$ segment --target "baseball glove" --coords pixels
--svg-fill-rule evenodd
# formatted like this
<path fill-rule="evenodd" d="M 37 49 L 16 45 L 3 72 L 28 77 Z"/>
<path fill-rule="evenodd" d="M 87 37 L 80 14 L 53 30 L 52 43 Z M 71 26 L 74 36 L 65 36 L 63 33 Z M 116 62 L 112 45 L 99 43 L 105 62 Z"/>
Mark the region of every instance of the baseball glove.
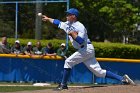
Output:
<path fill-rule="evenodd" d="M 71 31 L 67 34 L 69 35 L 74 39 L 78 36 L 78 32 L 74 31 Z"/>

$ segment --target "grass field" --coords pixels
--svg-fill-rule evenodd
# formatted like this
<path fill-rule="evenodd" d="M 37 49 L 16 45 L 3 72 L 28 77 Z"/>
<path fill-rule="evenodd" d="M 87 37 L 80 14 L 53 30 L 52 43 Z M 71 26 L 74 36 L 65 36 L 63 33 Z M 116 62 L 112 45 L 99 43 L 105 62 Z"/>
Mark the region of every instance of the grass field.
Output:
<path fill-rule="evenodd" d="M 37 86 L 39 87 L 35 86 L 37 87 L 33 86 L 0 86 L 0 92 L 11 92 L 22 91 L 26 91 L 39 90 L 48 89 L 49 88 L 50 90 L 50 87 L 41 87 Z"/>
<path fill-rule="evenodd" d="M 42 90 L 49 89 L 53 89 L 58 86 L 57 85 L 57 84 L 52 83 L 51 85 L 47 86 L 33 86 L 33 84 L 31 83 L 11 83 L 1 82 L 0 85 L 0 92 L 12 92 L 23 91 L 27 91 Z M 90 87 L 94 86 L 95 87 L 100 86 L 104 86 L 102 85 L 88 84 L 70 84 L 71 89 L 72 88 L 76 87 L 74 88 L 79 87 L 89 87 L 90 85 Z"/>
<path fill-rule="evenodd" d="M 58 85 L 56 84 L 52 84 L 48 86 L 33 86 L 33 84 L 31 83 L 0 83 L 0 93 L 8 93 L 6 92 L 11 93 L 139 93 L 140 91 L 140 85 L 135 86 L 129 85 L 109 85 L 105 84 L 107 85 L 93 84 L 71 84 L 69 85 L 69 89 L 67 90 L 60 91 L 56 91 L 52 90 Z"/>
<path fill-rule="evenodd" d="M 31 83 L 11 83 L 1 82 L 0 85 L 0 92 L 10 92 L 23 91 L 28 91 L 37 90 L 50 89 L 54 87 L 55 85 L 54 84 L 50 86 L 43 86 L 45 87 L 39 86 L 33 86 L 33 84 Z"/>
<path fill-rule="evenodd" d="M 57 85 L 58 84 L 52 84 L 48 86 L 33 86 L 33 84 L 31 83 L 13 83 L 1 82 L 0 85 L 0 92 L 11 92 L 24 91 L 29 91 L 38 90 L 51 89 L 55 88 Z M 72 84 L 72 86 L 77 86 L 74 84 Z"/>

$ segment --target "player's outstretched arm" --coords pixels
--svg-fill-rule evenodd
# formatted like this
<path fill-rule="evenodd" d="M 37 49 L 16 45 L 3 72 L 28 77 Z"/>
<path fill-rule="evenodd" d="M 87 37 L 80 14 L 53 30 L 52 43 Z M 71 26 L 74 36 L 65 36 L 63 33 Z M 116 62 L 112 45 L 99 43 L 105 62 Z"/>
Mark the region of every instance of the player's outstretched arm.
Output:
<path fill-rule="evenodd" d="M 42 20 L 44 21 L 48 21 L 52 23 L 53 24 L 54 24 L 58 26 L 60 24 L 60 20 L 51 18 L 47 17 L 49 16 L 43 15 L 42 16 Z"/>
<path fill-rule="evenodd" d="M 48 21 L 52 23 L 53 23 L 54 19 L 52 18 L 47 17 L 49 16 L 43 15 L 42 16 L 42 20 L 44 21 Z"/>

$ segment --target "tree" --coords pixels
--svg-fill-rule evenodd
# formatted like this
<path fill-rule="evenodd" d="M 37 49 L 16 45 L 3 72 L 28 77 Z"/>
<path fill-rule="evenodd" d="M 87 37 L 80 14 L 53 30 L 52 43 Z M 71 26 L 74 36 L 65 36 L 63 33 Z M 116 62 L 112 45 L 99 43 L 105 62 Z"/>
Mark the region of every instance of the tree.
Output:
<path fill-rule="evenodd" d="M 73 1 L 73 6 L 79 7 L 78 8 L 82 11 L 84 11 L 85 12 L 81 14 L 85 16 L 86 17 L 82 17 L 82 19 L 84 23 L 88 23 L 87 27 L 90 32 L 89 31 L 90 37 L 90 38 L 95 39 L 97 39 L 92 37 L 94 34 L 94 37 L 97 37 L 99 35 L 100 40 L 109 39 L 113 40 L 114 39 L 111 39 L 115 37 L 113 33 L 118 33 L 119 37 L 118 35 L 117 38 L 120 37 L 121 34 L 125 36 L 126 36 L 135 28 L 134 24 L 137 23 L 137 22 L 139 18 L 136 14 L 138 12 L 138 8 L 133 5 L 125 0 L 100 0 L 102 1 L 94 0 L 85 0 L 87 1 L 75 0 L 77 1 Z"/>
<path fill-rule="evenodd" d="M 108 18 L 108 23 L 112 24 L 113 29 L 114 27 L 113 31 L 116 32 L 121 32 L 123 36 L 123 43 L 126 43 L 128 36 L 132 30 L 133 31 L 135 29 L 135 25 L 133 24 L 137 23 L 138 16 L 136 14 L 138 10 L 138 8 L 136 8 L 131 4 L 126 2 L 128 1 L 125 0 L 114 0 L 110 1 L 112 3 L 108 5 L 106 5 L 99 10 L 99 13 L 100 11 L 103 15 L 105 14 L 109 15 L 107 16 Z"/>
<path fill-rule="evenodd" d="M 0 35 L 1 36 L 14 37 L 14 32 L 15 34 L 14 28 L 14 23 L 15 25 L 14 21 L 16 21 L 12 19 L 14 19 L 14 13 L 13 6 L 15 5 L 11 4 L 12 5 L 4 4 L 0 4 L 0 29 L 1 27 L 0 32 L 1 32 Z"/>
<path fill-rule="evenodd" d="M 113 42 L 120 42 L 122 41 L 122 37 L 129 37 L 130 34 L 136 29 L 134 25 L 134 24 L 139 23 L 140 23 L 140 16 L 136 14 L 140 11 L 140 1 L 138 0 L 70 0 L 70 7 L 75 7 L 79 9 L 80 13 L 79 19 L 86 27 L 88 31 L 89 38 L 92 40 L 99 41 L 103 41 L 106 39 Z M 35 17 L 36 15 L 35 4 L 19 4 L 19 10 L 18 14 L 19 14 L 18 34 L 20 38 L 35 38 Z M 3 29 L 6 31 L 5 32 L 12 37 L 14 37 L 14 33 L 15 15 L 15 4 L 7 4 L 5 5 L 0 5 L 0 14 L 1 12 L 0 19 L 0 27 L 7 27 Z M 45 14 L 50 17 L 59 19 L 64 21 L 66 20 L 65 15 L 66 7 L 66 3 L 57 3 L 53 4 L 46 4 L 48 5 L 43 4 L 42 10 L 44 15 Z M 42 39 L 49 39 L 58 38 L 65 39 L 65 34 L 56 27 L 48 22 L 43 22 L 42 25 Z M 133 2 L 133 1 L 137 1 L 138 2 Z M 13 35 L 10 34 L 12 33 Z"/>

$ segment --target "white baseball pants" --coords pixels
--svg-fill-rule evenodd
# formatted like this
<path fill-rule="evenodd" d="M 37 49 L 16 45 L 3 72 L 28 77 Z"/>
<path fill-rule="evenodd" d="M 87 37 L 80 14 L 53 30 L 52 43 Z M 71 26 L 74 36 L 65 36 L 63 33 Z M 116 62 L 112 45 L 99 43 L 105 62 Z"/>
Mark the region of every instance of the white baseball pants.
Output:
<path fill-rule="evenodd" d="M 105 77 L 106 75 L 106 70 L 103 70 L 100 66 L 100 65 L 96 59 L 95 57 L 95 53 L 94 48 L 92 44 L 88 44 L 86 48 L 82 48 L 77 51 L 65 60 L 64 68 L 71 68 L 77 64 L 81 63 L 82 62 L 87 66 L 90 71 L 94 73 L 97 77 Z"/>

